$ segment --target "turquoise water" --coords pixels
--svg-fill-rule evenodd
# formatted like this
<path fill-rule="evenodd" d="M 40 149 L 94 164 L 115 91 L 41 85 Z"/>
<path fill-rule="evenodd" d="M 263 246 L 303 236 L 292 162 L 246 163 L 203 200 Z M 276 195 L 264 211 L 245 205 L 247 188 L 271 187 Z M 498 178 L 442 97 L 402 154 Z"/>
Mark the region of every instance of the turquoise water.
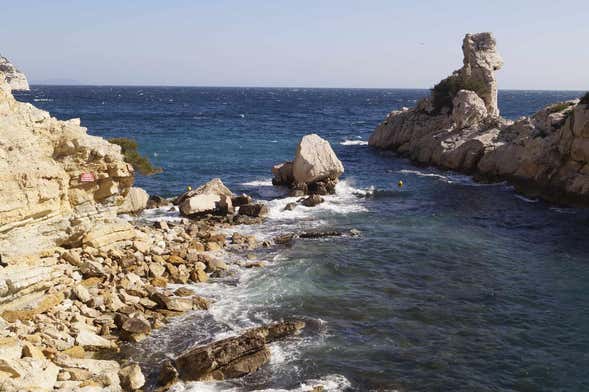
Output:
<path fill-rule="evenodd" d="M 128 136 L 138 139 L 141 150 L 166 171 L 162 174 L 138 178 L 136 183 L 153 193 L 169 196 L 218 176 L 236 192 L 247 192 L 268 202 L 272 213 L 264 226 L 239 228 L 269 238 L 279 233 L 309 229 L 332 230 L 360 229 L 361 236 L 298 241 L 291 247 L 278 248 L 258 255 L 270 264 L 262 270 L 246 270 L 239 275 L 195 288 L 202 294 L 217 299 L 209 315 L 197 314 L 179 320 L 132 350 L 131 356 L 155 370 L 158 361 L 195 343 L 208 341 L 267 321 L 295 316 L 305 318 L 310 326 L 302 337 L 273 346 L 273 361 L 258 373 L 235 382 L 181 386 L 188 390 L 301 390 L 320 381 L 332 390 L 469 391 L 589 391 L 589 255 L 585 242 L 589 235 L 589 214 L 584 210 L 563 208 L 520 197 L 506 184 L 480 185 L 459 174 L 415 166 L 391 153 L 375 151 L 366 145 L 369 134 L 390 110 L 414 105 L 426 90 L 362 90 L 114 87 L 37 87 L 18 96 L 62 118 L 80 117 L 91 133 L 107 137 Z M 313 131 L 328 139 L 347 169 L 336 195 L 318 208 L 281 212 L 288 199 L 269 184 L 271 165 L 292 157 L 300 136 Z M 531 114 L 546 104 L 579 96 L 580 92 L 501 91 L 499 98 L 502 114 L 510 118 Z M 407 184 L 401 191 L 393 186 L 400 178 Z"/>

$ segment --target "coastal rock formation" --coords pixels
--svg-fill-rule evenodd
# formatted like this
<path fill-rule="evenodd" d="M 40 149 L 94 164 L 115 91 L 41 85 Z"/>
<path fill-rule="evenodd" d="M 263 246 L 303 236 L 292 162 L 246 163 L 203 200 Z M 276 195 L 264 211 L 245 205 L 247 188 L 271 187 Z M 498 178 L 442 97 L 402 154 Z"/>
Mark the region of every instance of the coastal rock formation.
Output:
<path fill-rule="evenodd" d="M 497 84 L 493 73 L 504 64 L 495 47 L 495 40 L 490 33 L 466 34 L 463 45 L 464 66 L 434 87 L 430 96 L 420 100 L 415 108 L 392 111 L 369 138 L 369 145 L 382 149 L 394 150 L 416 162 L 473 174 L 481 181 L 509 180 L 522 192 L 552 201 L 585 205 L 589 204 L 589 143 L 586 129 L 589 116 L 589 99 L 568 101 L 551 105 L 528 118 L 523 118 L 515 122 L 500 117 L 497 105 Z"/>
<path fill-rule="evenodd" d="M 227 213 L 233 210 L 232 200 L 233 194 L 223 183 L 218 177 L 214 179 L 194 190 L 189 190 L 175 199 L 174 204 L 179 205 L 180 212 L 185 216 L 193 216 L 201 214 L 212 213 L 217 211 Z"/>
<path fill-rule="evenodd" d="M 52 247 L 80 244 L 87 233 L 103 225 L 107 226 L 116 221 L 117 205 L 122 203 L 133 182 L 133 168 L 125 163 L 118 147 L 98 137 L 88 135 L 78 119 L 61 121 L 51 117 L 48 113 L 29 104 L 15 101 L 6 82 L 1 82 L 0 90 L 0 255 L 6 256 L 36 253 Z"/>
<path fill-rule="evenodd" d="M 344 168 L 341 162 L 335 154 L 328 141 L 324 140 L 316 134 L 304 135 L 298 146 L 293 164 L 293 174 L 294 180 L 298 183 L 304 183 L 308 184 L 320 181 L 326 179 L 336 179 L 343 174 Z"/>
<path fill-rule="evenodd" d="M 326 194 L 335 192 L 335 185 L 338 179 L 344 173 L 344 167 L 327 141 L 315 134 L 304 135 L 297 148 L 294 161 L 289 161 L 276 165 L 272 169 L 274 185 L 286 185 L 294 189 L 299 191 L 303 194 L 307 193 Z"/>
<path fill-rule="evenodd" d="M 118 213 L 136 213 L 140 212 L 146 208 L 150 197 L 146 191 L 141 188 L 137 187 L 132 187 L 128 192 L 122 204 L 118 208 Z"/>
<path fill-rule="evenodd" d="M 485 105 L 490 116 L 498 116 L 499 112 L 497 100 L 498 89 L 495 77 L 495 71 L 499 70 L 503 65 L 503 60 L 496 50 L 496 42 L 493 36 L 489 33 L 481 33 L 477 34 L 468 34 L 464 37 L 462 48 L 464 57 L 463 62 L 463 67 L 457 71 L 458 78 L 462 80 L 464 84 L 472 86 L 480 85 L 486 87 L 478 92 Z"/>
<path fill-rule="evenodd" d="M 239 336 L 227 338 L 207 345 L 193 348 L 180 355 L 173 363 L 165 365 L 165 373 L 170 373 L 168 367 L 172 365 L 180 379 L 187 381 L 212 380 L 221 380 L 243 376 L 256 370 L 269 361 L 270 353 L 267 344 L 299 333 L 304 328 L 305 324 L 302 320 L 276 323 L 251 329 Z M 166 384 L 174 381 L 167 379 Z"/>
<path fill-rule="evenodd" d="M 97 137 L 87 135 L 78 120 L 60 121 L 29 104 L 16 102 L 5 80 L 0 73 L 0 391 L 129 391 L 145 388 L 146 379 L 139 365 L 100 358 L 122 358 L 115 354 L 127 342 L 138 342 L 174 317 L 186 312 L 207 310 L 210 302 L 184 287 L 169 289 L 168 284 L 206 283 L 209 277 L 232 273 L 239 267 L 262 267 L 263 262 L 225 261 L 206 253 L 214 250 L 218 256 L 226 246 L 226 234 L 219 231 L 238 221 L 249 223 L 262 221 L 245 215 L 234 215 L 232 203 L 251 209 L 259 216 L 266 212 L 265 206 L 254 204 L 252 198 L 246 195 L 235 196 L 217 179 L 179 198 L 182 205 L 203 194 L 216 196 L 215 211 L 223 210 L 226 214 L 169 222 L 164 220 L 151 224 L 141 220 L 129 222 L 116 217 L 120 212 L 137 212 L 146 207 L 149 197 L 145 191 L 133 187 L 133 168 L 123 161 L 120 147 Z M 256 357 L 227 364 L 215 370 L 226 377 L 255 369 L 264 362 L 268 349 L 262 344 Z M 231 247 L 242 252 L 269 245 L 257 241 L 254 236 L 233 235 Z M 273 327 L 256 333 L 255 339 L 263 343 L 280 335 L 281 327 Z M 151 203 L 161 207 L 169 201 L 153 196 Z"/>
<path fill-rule="evenodd" d="M 26 76 L 21 72 L 6 58 L 0 55 L 0 74 L 4 74 L 4 78 L 8 86 L 12 90 L 30 90 L 29 85 Z"/>

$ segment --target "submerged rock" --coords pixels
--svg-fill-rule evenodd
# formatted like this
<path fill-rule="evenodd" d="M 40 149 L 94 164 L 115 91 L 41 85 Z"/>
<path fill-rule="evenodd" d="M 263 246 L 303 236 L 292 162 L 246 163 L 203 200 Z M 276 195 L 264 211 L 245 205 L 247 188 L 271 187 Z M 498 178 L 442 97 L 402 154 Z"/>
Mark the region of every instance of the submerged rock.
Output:
<path fill-rule="evenodd" d="M 170 205 L 171 203 L 170 201 L 163 197 L 156 195 L 150 195 L 145 208 L 149 209 L 158 208 Z"/>
<path fill-rule="evenodd" d="M 305 325 L 303 321 L 292 321 L 273 324 L 248 330 L 242 335 L 225 339 L 203 346 L 193 348 L 178 356 L 172 364 L 180 379 L 187 381 L 218 380 L 240 377 L 253 372 L 269 361 L 271 353 L 265 344 L 299 333 Z M 165 383 L 169 383 L 175 374 L 168 363 L 161 372 L 166 375 L 161 378 Z"/>
<path fill-rule="evenodd" d="M 252 217 L 262 217 L 267 215 L 268 213 L 268 208 L 263 204 L 247 204 L 239 207 L 239 212 L 237 212 L 241 215 L 244 215 Z"/>
<path fill-rule="evenodd" d="M 301 204 L 307 207 L 311 207 L 316 206 L 324 202 L 323 198 L 317 194 L 314 194 L 310 196 L 301 201 Z"/>

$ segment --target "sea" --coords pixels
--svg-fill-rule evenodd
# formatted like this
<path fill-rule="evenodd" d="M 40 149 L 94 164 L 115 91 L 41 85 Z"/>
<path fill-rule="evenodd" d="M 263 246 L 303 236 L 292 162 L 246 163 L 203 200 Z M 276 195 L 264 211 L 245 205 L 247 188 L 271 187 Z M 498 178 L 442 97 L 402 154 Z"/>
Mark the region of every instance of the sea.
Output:
<path fill-rule="evenodd" d="M 241 88 L 77 86 L 33 86 L 30 92 L 16 93 L 16 98 L 47 110 L 58 119 L 80 118 L 88 133 L 104 137 L 129 137 L 138 140 L 139 150 L 164 172 L 150 176 L 138 176 L 135 183 L 152 194 L 169 197 L 218 177 L 236 193 L 247 193 L 267 204 L 270 212 L 265 224 L 234 228 L 264 240 L 280 234 L 312 230 L 359 230 L 361 235 L 298 240 L 292 244 L 258 251 L 257 257 L 267 263 L 264 268 L 236 270 L 234 274 L 191 287 L 199 294 L 214 300 L 209 313 L 196 311 L 174 321 L 140 343 L 124 348 L 126 354 L 145 368 L 151 389 L 161 362 L 194 345 L 206 343 L 275 320 L 301 318 L 308 323 L 302 335 L 271 345 L 272 360 L 258 372 L 235 381 L 180 383 L 172 391 L 310 391 L 321 384 L 325 391 L 589 391 L 589 211 L 555 205 L 518 195 L 508 183 L 478 184 L 467 176 L 430 167 L 418 167 L 391 152 L 378 151 L 366 145 L 369 135 L 391 110 L 414 106 L 427 90 L 382 89 Z M 285 190 L 271 185 L 272 165 L 293 158 L 299 139 L 312 132 L 328 140 L 346 168 L 335 194 L 318 207 L 282 211 L 289 201 Z M 499 106 L 503 116 L 513 119 L 532 114 L 549 103 L 579 97 L 583 92 L 559 91 L 499 91 Z M 164 213 L 155 219 L 174 219 L 173 213 Z"/>

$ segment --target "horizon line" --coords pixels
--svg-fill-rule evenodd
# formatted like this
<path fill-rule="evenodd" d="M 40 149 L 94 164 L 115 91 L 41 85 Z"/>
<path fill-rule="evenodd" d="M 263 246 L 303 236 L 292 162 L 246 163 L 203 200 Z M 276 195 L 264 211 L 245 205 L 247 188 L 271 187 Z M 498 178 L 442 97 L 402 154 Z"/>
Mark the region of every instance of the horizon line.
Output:
<path fill-rule="evenodd" d="M 261 89 L 318 89 L 331 90 L 342 89 L 351 90 L 355 89 L 360 90 L 431 90 L 432 87 L 424 88 L 426 87 L 333 87 L 311 86 L 263 86 L 241 85 L 203 85 L 151 84 L 114 84 L 70 83 L 48 83 L 30 82 L 29 86 L 67 87 L 123 87 L 174 88 L 238 88 Z M 499 88 L 498 91 L 536 91 L 540 92 L 545 91 L 572 92 L 584 92 L 589 91 L 589 89 L 549 89 L 527 88 Z"/>

